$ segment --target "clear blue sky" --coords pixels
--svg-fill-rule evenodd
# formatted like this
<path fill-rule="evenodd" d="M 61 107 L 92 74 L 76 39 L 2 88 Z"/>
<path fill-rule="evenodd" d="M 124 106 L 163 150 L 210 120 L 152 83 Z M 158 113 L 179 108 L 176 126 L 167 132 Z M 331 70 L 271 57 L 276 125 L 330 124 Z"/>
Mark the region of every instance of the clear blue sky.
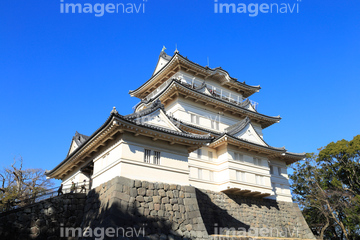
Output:
<path fill-rule="evenodd" d="M 60 14 L 60 0 L 1 0 L 0 11 L 0 122 L 0 167 L 11 164 L 14 156 L 23 155 L 26 167 L 52 169 L 65 158 L 73 135 L 77 131 L 90 136 L 106 119 L 114 105 L 122 115 L 130 113 L 138 100 L 129 96 L 127 91 L 135 89 L 151 76 L 163 45 L 167 46 L 167 54 L 173 54 L 176 43 L 181 54 L 202 65 L 206 65 L 209 56 L 211 67 L 221 67 L 240 80 L 252 85 L 261 85 L 262 89 L 250 99 L 259 102 L 259 112 L 272 116 L 281 115 L 283 121 L 264 130 L 264 138 L 270 145 L 278 147 L 285 146 L 291 152 L 312 152 L 332 141 L 343 139 L 349 140 L 360 133 L 359 115 L 360 61 L 360 0 L 346 1 L 303 0 L 299 4 L 300 12 L 291 14 L 260 14 L 254 18 L 244 14 L 214 14 L 214 1 L 196 0 L 133 0 L 128 2 L 139 4 L 145 2 L 145 13 L 133 14 L 115 14 L 105 13 L 103 17 L 96 17 L 92 14 Z M 232 0 L 227 3 L 270 3 L 266 0 Z M 91 3 L 102 2 L 97 0 L 64 1 L 68 2 Z M 299 3 L 293 0 L 272 0 L 276 3 Z M 104 3 L 118 3 L 122 0 L 108 1 Z"/>

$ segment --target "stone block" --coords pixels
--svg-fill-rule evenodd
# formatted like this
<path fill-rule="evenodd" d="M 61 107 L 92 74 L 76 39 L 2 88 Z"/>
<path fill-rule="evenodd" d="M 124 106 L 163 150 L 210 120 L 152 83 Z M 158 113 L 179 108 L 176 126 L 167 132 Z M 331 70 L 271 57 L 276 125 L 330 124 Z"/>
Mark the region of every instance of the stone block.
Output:
<path fill-rule="evenodd" d="M 147 202 L 151 202 L 152 201 L 152 197 L 144 197 L 146 203 Z"/>
<path fill-rule="evenodd" d="M 185 227 L 187 231 L 191 231 L 193 228 L 191 224 L 187 224 Z"/>
<path fill-rule="evenodd" d="M 138 188 L 142 186 L 142 182 L 139 180 L 135 180 L 134 184 L 136 188 Z"/>
<path fill-rule="evenodd" d="M 154 210 L 154 203 L 153 202 L 149 202 L 148 205 L 150 210 Z"/>
<path fill-rule="evenodd" d="M 178 203 L 178 199 L 170 199 L 170 204 L 177 204 Z"/>
<path fill-rule="evenodd" d="M 197 200 L 194 198 L 185 198 L 184 201 L 184 205 L 186 206 L 193 205 L 197 205 Z"/>
<path fill-rule="evenodd" d="M 153 202 L 156 203 L 160 203 L 161 201 L 161 197 L 159 196 L 153 196 Z"/>
<path fill-rule="evenodd" d="M 166 196 L 166 192 L 162 189 L 158 190 L 158 192 L 159 196 L 164 197 Z"/>
<path fill-rule="evenodd" d="M 173 196 L 174 198 L 178 198 L 179 196 L 179 191 L 177 190 L 173 190 Z"/>
<path fill-rule="evenodd" d="M 179 209 L 180 213 L 185 213 L 185 206 L 183 205 L 179 205 Z"/>
<path fill-rule="evenodd" d="M 191 186 L 185 186 L 185 193 L 195 193 L 195 188 Z"/>
<path fill-rule="evenodd" d="M 136 197 L 138 193 L 136 188 L 131 188 L 130 191 L 130 196 L 132 197 Z"/>
<path fill-rule="evenodd" d="M 116 180 L 114 184 L 119 184 L 132 188 L 130 187 L 134 187 L 134 185 L 135 181 L 131 179 L 123 177 L 119 176 L 121 177 L 116 177 Z"/>
<path fill-rule="evenodd" d="M 138 196 L 134 199 L 139 202 L 144 202 L 145 201 L 143 196 Z"/>
<path fill-rule="evenodd" d="M 173 192 L 171 191 L 167 191 L 166 193 L 167 197 L 171 198 L 175 197 L 173 195 Z"/>
<path fill-rule="evenodd" d="M 138 195 L 145 196 L 146 194 L 146 189 L 144 188 L 138 188 L 137 191 L 138 191 Z"/>
<path fill-rule="evenodd" d="M 179 205 L 178 204 L 174 204 L 173 207 L 173 211 L 179 211 Z"/>
<path fill-rule="evenodd" d="M 160 217 L 164 217 L 164 211 L 163 210 L 159 210 L 158 213 L 159 218 Z"/>
<path fill-rule="evenodd" d="M 150 214 L 150 210 L 147 208 L 145 208 L 144 211 L 144 216 L 149 216 Z"/>
<path fill-rule="evenodd" d="M 116 193 L 114 197 L 116 197 L 122 200 L 123 201 L 129 202 L 128 201 L 130 200 L 130 196 L 125 193 L 121 193 L 117 192 Z"/>
<path fill-rule="evenodd" d="M 165 204 L 166 211 L 172 211 L 172 205 L 170 204 Z"/>
<path fill-rule="evenodd" d="M 149 182 L 147 181 L 142 181 L 142 188 L 148 188 Z"/>

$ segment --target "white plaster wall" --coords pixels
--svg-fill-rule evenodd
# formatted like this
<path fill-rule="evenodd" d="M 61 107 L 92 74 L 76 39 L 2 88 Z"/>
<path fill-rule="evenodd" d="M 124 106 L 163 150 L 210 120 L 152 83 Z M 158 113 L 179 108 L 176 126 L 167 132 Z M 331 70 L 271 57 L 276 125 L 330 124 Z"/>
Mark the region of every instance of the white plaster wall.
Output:
<path fill-rule="evenodd" d="M 270 179 L 272 186 L 272 188 L 276 190 L 275 191 L 276 196 L 268 197 L 271 199 L 282 201 L 286 201 L 291 202 L 292 198 L 290 190 L 289 178 L 287 172 L 287 167 L 285 163 L 283 161 L 279 160 L 271 160 L 269 164 L 274 167 L 273 168 L 273 174 L 271 174 L 271 178 Z M 278 168 L 281 168 L 281 173 L 279 176 Z"/>
<path fill-rule="evenodd" d="M 96 159 L 94 167 L 94 175 L 96 175 L 93 181 L 95 187 L 117 176 L 122 176 L 130 178 L 157 182 L 155 181 L 188 185 L 189 174 L 187 158 L 188 160 L 188 155 L 186 147 L 181 145 L 171 145 L 166 142 L 160 141 L 154 141 L 150 138 L 139 136 L 135 137 L 132 133 L 123 133 L 121 144 L 117 145 L 113 150 L 103 155 Z M 160 151 L 160 165 L 144 162 L 144 149 L 148 149 L 152 151 Z M 107 157 L 101 157 L 105 155 Z M 151 161 L 153 160 L 151 155 Z"/>

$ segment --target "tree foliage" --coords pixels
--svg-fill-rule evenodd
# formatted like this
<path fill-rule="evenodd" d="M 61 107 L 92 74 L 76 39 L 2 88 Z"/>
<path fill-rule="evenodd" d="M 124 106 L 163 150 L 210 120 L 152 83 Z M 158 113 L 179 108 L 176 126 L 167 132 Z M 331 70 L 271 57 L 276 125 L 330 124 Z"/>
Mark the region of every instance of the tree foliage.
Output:
<path fill-rule="evenodd" d="M 318 154 L 312 153 L 307 155 L 305 160 L 295 163 L 293 167 L 294 171 L 290 178 L 292 181 L 291 187 L 294 195 L 294 200 L 298 202 L 303 212 L 305 218 L 313 232 L 321 239 L 360 239 L 360 145 L 360 134 L 350 141 L 342 140 L 335 143 L 331 142 L 325 147 L 320 149 Z"/>
<path fill-rule="evenodd" d="M 14 163 L 10 166 L 3 169 L 0 173 L 0 212 L 5 211 L 12 209 L 16 207 L 21 207 L 34 202 L 36 196 L 40 195 L 44 192 L 52 185 L 51 181 L 47 179 L 42 169 L 23 169 L 23 160 L 21 157 L 18 161 L 14 158 Z"/>

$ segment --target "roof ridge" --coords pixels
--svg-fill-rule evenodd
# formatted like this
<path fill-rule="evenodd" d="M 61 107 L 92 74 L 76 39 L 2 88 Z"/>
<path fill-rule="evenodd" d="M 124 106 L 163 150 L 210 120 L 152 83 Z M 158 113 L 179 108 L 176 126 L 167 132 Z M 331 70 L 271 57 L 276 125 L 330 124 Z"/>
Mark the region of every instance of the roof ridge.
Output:
<path fill-rule="evenodd" d="M 250 103 L 250 100 L 248 99 L 238 105 L 235 104 L 231 102 L 228 102 L 224 100 L 213 95 L 208 95 L 198 91 L 195 89 L 189 87 L 182 83 L 181 82 L 180 80 L 173 78 L 169 84 L 160 92 L 154 97 L 146 101 L 140 100 L 145 104 L 152 102 L 153 100 L 157 98 L 166 91 L 173 82 L 180 84 L 181 86 L 204 95 L 208 97 L 210 97 L 218 101 L 225 102 L 223 103 L 229 104 L 242 109 L 249 112 L 250 113 L 262 116 L 268 118 L 272 119 L 277 118 L 279 122 L 279 120 L 282 118 L 278 115 L 279 116 L 270 116 L 263 114 L 262 114 L 257 111 L 254 112 L 244 107 Z"/>
<path fill-rule="evenodd" d="M 165 110 L 164 106 L 159 99 L 157 99 L 147 108 L 131 114 L 125 115 L 124 117 L 130 120 L 147 115 L 159 109 Z M 123 116 L 122 114 L 121 116 Z"/>
<path fill-rule="evenodd" d="M 251 123 L 251 121 L 249 117 L 247 115 L 244 119 L 232 125 L 225 129 L 226 130 L 224 131 L 230 135 L 232 135 L 244 129 L 247 125 Z"/>

